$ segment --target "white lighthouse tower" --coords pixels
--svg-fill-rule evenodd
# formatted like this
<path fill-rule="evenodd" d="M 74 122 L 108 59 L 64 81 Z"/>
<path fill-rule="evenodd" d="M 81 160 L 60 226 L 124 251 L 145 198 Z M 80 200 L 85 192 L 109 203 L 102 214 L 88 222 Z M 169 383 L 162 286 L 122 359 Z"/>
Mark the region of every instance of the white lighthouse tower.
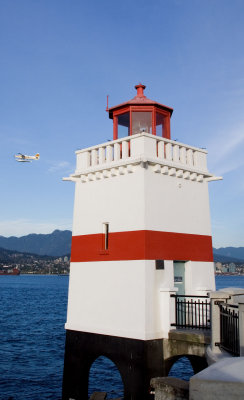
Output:
<path fill-rule="evenodd" d="M 111 359 L 119 369 L 124 385 L 124 399 L 147 399 L 150 379 L 163 374 L 162 351 L 162 340 L 167 338 L 172 320 L 171 293 L 200 296 L 215 288 L 209 206 L 208 181 L 215 178 L 208 172 L 206 163 L 207 151 L 171 140 L 170 135 L 170 120 L 173 109 L 147 98 L 144 94 L 145 85 L 138 84 L 136 96 L 131 100 L 109 109 L 109 116 L 113 121 L 113 141 L 77 151 L 77 169 L 68 179 L 75 182 L 75 195 L 67 321 L 63 389 L 63 400 L 87 400 L 88 377 L 90 368 L 95 359 L 102 355 Z"/>

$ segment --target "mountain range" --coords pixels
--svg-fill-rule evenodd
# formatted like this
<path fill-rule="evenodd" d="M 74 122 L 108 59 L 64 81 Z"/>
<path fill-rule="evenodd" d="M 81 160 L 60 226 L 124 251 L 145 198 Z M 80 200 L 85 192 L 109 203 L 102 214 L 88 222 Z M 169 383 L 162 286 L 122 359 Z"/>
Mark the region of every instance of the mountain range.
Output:
<path fill-rule="evenodd" d="M 31 234 L 24 236 L 20 237 L 16 237 L 12 236 L 7 238 L 7 237 L 0 236 L 0 247 L 5 249 L 34 254 L 40 255 L 55 256 L 62 256 L 70 254 L 71 248 L 71 242 L 72 232 L 68 230 L 60 231 L 61 230 L 56 230 L 50 234 Z"/>
<path fill-rule="evenodd" d="M 0 263 L 3 264 L 7 264 L 11 263 L 18 264 L 25 264 L 26 262 L 31 263 L 33 263 L 33 261 L 37 261 L 44 260 L 52 261 L 56 258 L 53 256 L 41 255 L 31 254 L 33 253 L 20 252 L 13 250 L 4 249 L 0 247 Z"/>
<path fill-rule="evenodd" d="M 4 249 L 40 255 L 53 256 L 58 257 L 70 254 L 71 248 L 71 244 L 72 232 L 69 230 L 60 231 L 62 230 L 56 230 L 50 234 L 30 234 L 25 236 L 19 237 L 8 237 L 0 236 L 0 247 Z M 220 249 L 213 248 L 214 257 L 214 261 L 225 262 L 244 262 L 244 247 L 226 247 L 224 248 L 218 248 Z"/>
<path fill-rule="evenodd" d="M 223 262 L 227 262 L 229 261 L 225 261 L 230 259 L 231 261 L 236 262 L 244 261 L 244 247 L 227 247 L 223 248 L 218 248 L 220 249 L 213 248 L 214 257 L 216 260 L 217 261 Z"/>

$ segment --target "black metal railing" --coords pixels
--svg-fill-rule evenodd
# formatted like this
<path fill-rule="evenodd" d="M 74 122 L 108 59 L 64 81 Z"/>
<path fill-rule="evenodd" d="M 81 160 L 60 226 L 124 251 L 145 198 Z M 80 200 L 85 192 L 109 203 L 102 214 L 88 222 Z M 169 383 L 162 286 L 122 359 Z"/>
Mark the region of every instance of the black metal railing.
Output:
<path fill-rule="evenodd" d="M 172 323 L 171 326 L 176 326 L 177 328 L 200 329 L 211 329 L 210 306 L 210 299 L 206 296 L 201 296 L 179 295 L 170 295 L 175 298 L 175 323 Z"/>
<path fill-rule="evenodd" d="M 240 356 L 240 352 L 239 329 L 239 314 L 238 305 L 235 305 L 223 303 L 219 303 L 220 313 L 220 341 L 217 345 L 221 348 L 235 356 Z"/>

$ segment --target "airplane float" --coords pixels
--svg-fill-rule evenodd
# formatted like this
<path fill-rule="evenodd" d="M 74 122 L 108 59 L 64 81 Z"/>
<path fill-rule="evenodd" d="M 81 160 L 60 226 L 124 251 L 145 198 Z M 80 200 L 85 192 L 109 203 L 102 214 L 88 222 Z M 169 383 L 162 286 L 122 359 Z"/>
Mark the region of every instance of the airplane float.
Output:
<path fill-rule="evenodd" d="M 37 155 L 32 156 L 26 155 L 19 153 L 15 156 L 16 161 L 21 162 L 31 162 L 33 160 L 38 160 L 40 157 L 39 153 L 35 154 Z"/>

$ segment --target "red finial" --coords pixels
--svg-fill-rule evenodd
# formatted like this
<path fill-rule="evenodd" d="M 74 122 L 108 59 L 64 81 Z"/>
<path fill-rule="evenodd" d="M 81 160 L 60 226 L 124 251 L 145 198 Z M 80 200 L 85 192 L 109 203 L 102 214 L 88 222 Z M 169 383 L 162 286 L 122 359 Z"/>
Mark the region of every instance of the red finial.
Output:
<path fill-rule="evenodd" d="M 106 111 L 109 111 L 108 104 L 108 99 L 109 95 L 107 95 L 107 104 Z"/>
<path fill-rule="evenodd" d="M 137 89 L 137 97 L 145 97 L 144 92 L 143 94 L 143 90 L 147 87 L 146 86 L 140 83 L 134 87 L 136 88 L 134 89 Z"/>

